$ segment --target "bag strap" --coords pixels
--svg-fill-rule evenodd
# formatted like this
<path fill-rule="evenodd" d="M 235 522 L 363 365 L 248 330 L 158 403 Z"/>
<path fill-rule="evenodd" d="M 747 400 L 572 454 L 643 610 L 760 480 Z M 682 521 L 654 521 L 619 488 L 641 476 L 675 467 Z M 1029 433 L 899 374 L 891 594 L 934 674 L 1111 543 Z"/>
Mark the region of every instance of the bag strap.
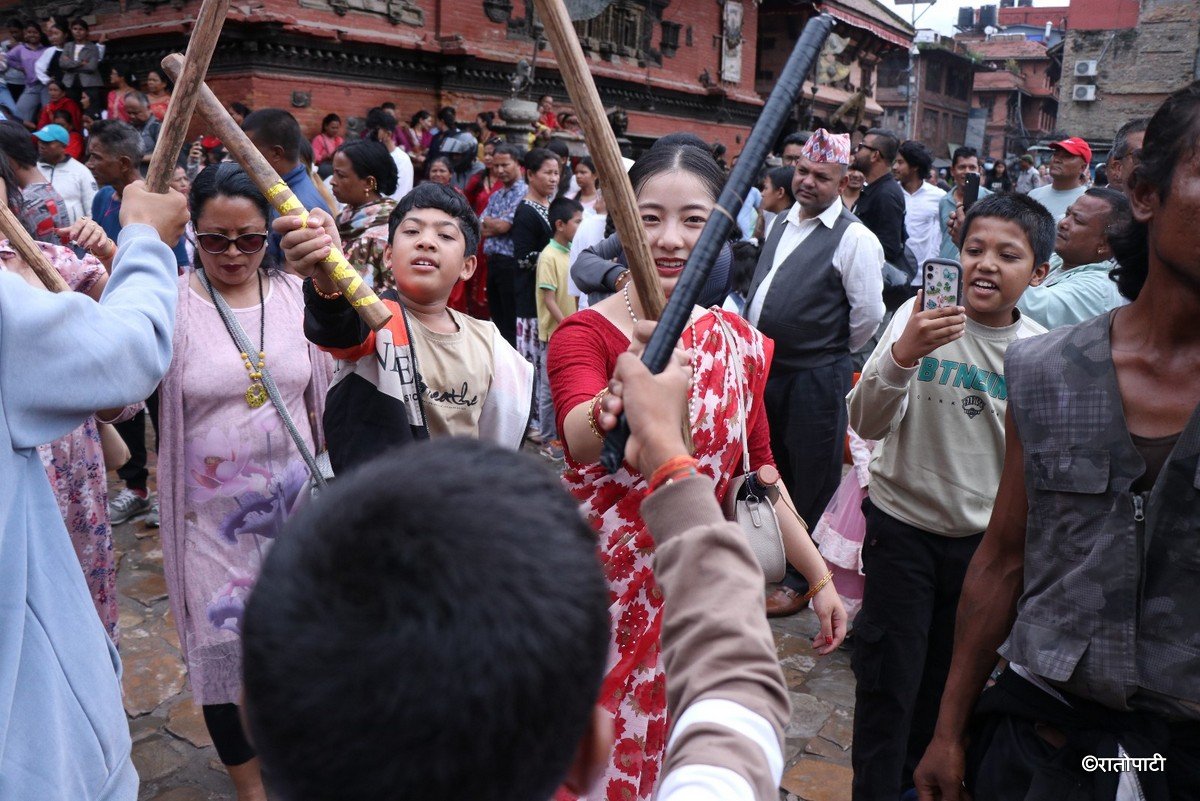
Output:
<path fill-rule="evenodd" d="M 304 441 L 291 416 L 268 369 L 265 366 L 259 369 L 262 375 L 261 381 L 271 401 L 283 422 L 318 487 L 324 489 L 327 483 L 316 460 Z M 227 330 L 243 353 L 257 352 L 222 295 L 212 286 L 202 268 L 197 268 L 196 272 L 199 279 L 209 293 Z"/>
<path fill-rule="evenodd" d="M 736 338 L 731 328 L 720 312 L 714 311 L 713 313 L 722 329 L 728 345 L 727 350 L 731 352 L 731 360 L 738 388 L 738 411 L 741 430 L 741 441 L 743 453 L 743 474 L 750 475 L 751 467 L 748 439 L 745 392 L 745 382 L 743 376 L 742 356 L 736 344 Z"/>

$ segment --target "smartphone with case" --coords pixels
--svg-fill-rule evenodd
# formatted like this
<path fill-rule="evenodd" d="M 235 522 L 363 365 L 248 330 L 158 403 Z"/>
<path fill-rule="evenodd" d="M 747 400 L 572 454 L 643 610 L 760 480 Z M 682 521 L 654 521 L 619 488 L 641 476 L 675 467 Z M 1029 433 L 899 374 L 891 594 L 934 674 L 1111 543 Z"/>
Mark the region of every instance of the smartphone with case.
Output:
<path fill-rule="evenodd" d="M 926 261 L 923 266 L 923 306 L 924 310 L 958 306 L 962 305 L 963 289 L 963 269 L 960 263 L 951 259 L 933 258 Z"/>
<path fill-rule="evenodd" d="M 963 213 L 968 212 L 979 196 L 980 184 L 981 176 L 977 173 L 968 173 L 965 177 L 965 183 L 962 190 L 963 204 Z"/>

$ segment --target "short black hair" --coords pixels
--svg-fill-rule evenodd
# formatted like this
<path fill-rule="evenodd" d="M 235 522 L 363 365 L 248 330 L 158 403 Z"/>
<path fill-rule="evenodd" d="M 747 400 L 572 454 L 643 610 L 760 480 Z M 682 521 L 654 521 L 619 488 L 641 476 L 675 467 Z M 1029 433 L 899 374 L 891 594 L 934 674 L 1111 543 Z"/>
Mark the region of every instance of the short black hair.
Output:
<path fill-rule="evenodd" d="M 89 140 L 93 142 L 99 142 L 112 151 L 114 155 L 127 157 L 135 168 L 140 164 L 143 156 L 143 146 L 140 134 L 130 124 L 120 120 L 108 119 L 94 122 L 89 131 Z"/>
<path fill-rule="evenodd" d="M 911 166 L 916 169 L 918 174 L 924 177 L 928 175 L 933 163 L 933 155 L 923 143 L 915 140 L 906 140 L 900 144 L 896 153 L 901 157 Z"/>
<path fill-rule="evenodd" d="M 17 165 L 23 168 L 36 167 L 38 158 L 38 152 L 33 138 L 25 127 L 19 123 L 11 120 L 0 121 L 0 150 L 5 154 Z"/>
<path fill-rule="evenodd" d="M 809 137 L 807 134 L 800 132 L 792 132 L 784 138 L 780 148 L 781 151 L 789 145 L 805 145 Z"/>
<path fill-rule="evenodd" d="M 368 110 L 365 120 L 365 126 L 368 131 L 375 131 L 381 129 L 386 130 L 390 132 L 395 130 L 396 124 L 395 118 L 380 107 L 375 107 Z"/>
<path fill-rule="evenodd" d="M 70 26 L 73 27 L 78 26 L 90 31 L 90 27 L 84 18 L 80 17 L 75 18 L 70 20 Z"/>
<path fill-rule="evenodd" d="M 1121 159 L 1128 155 L 1131 149 L 1127 138 L 1132 134 L 1146 131 L 1149 124 L 1149 118 L 1135 118 L 1123 124 L 1114 136 L 1112 148 L 1109 155 L 1110 160 Z"/>
<path fill-rule="evenodd" d="M 493 152 L 493 158 L 500 156 L 509 156 L 516 164 L 521 164 L 524 156 L 524 152 L 520 146 L 508 143 L 502 143 L 496 145 Z"/>
<path fill-rule="evenodd" d="M 1144 184 L 1155 187 L 1160 200 L 1165 201 L 1171 196 L 1175 168 L 1194 155 L 1198 147 L 1197 141 L 1200 136 L 1200 80 L 1170 95 L 1150 119 L 1137 165 L 1126 183 L 1130 192 Z M 1111 273 L 1122 295 L 1132 301 L 1139 295 L 1149 272 L 1149 224 L 1131 219 L 1128 224 L 1110 235 L 1109 243 L 1119 264 Z"/>
<path fill-rule="evenodd" d="M 321 123 L 322 132 L 326 126 L 332 122 L 342 122 L 341 117 L 335 113 L 329 113 L 324 116 Z"/>
<path fill-rule="evenodd" d="M 538 801 L 549 798 L 565 776 L 591 720 L 603 678 L 609 642 L 608 592 L 595 552 L 595 535 L 556 476 L 528 455 L 468 439 L 456 438 L 417 443 L 386 455 L 337 480 L 290 521 L 265 560 L 244 614 L 245 711 L 251 737 L 273 786 L 289 801 L 436 799 L 440 801 Z"/>
<path fill-rule="evenodd" d="M 1106 237 L 1111 232 L 1123 229 L 1132 218 L 1132 211 L 1130 202 L 1125 193 L 1105 186 L 1093 186 L 1085 191 L 1084 195 L 1098 199 L 1106 203 L 1110 209 L 1110 218 L 1105 231 Z"/>
<path fill-rule="evenodd" d="M 452 106 L 443 106 L 438 112 L 437 116 L 439 121 L 448 128 L 456 127 L 457 123 L 456 114 L 456 108 Z"/>
<path fill-rule="evenodd" d="M 876 137 L 879 147 L 879 156 L 890 165 L 895 158 L 899 147 L 900 140 L 897 135 L 893 132 L 887 129 L 881 128 L 872 128 L 867 130 L 864 136 L 872 136 Z"/>
<path fill-rule="evenodd" d="M 559 139 L 551 138 L 549 142 L 546 144 L 545 149 L 549 150 L 557 156 L 559 160 L 569 158 L 569 148 L 566 142 Z"/>
<path fill-rule="evenodd" d="M 466 197 L 453 187 L 429 182 L 423 182 L 415 187 L 399 201 L 389 216 L 388 227 L 388 240 L 389 244 L 393 241 L 396 230 L 403 219 L 412 209 L 438 209 L 454 218 L 465 239 L 464 258 L 475 255 L 479 244 L 481 233 L 479 220 Z"/>
<path fill-rule="evenodd" d="M 582 213 L 583 207 L 580 202 L 572 198 L 561 196 L 552 200 L 548 208 L 548 220 L 553 230 L 557 230 L 557 222 L 567 223 L 577 213 Z"/>
<path fill-rule="evenodd" d="M 559 160 L 557 155 L 552 151 L 547 148 L 537 148 L 535 147 L 526 154 L 522 162 L 527 173 L 536 173 L 546 161 L 554 160 L 557 165 Z"/>
<path fill-rule="evenodd" d="M 382 103 L 380 107 L 385 110 L 390 110 L 394 111 L 396 108 L 395 102 L 387 101 Z"/>
<path fill-rule="evenodd" d="M 964 146 L 960 146 L 953 151 L 951 162 L 952 166 L 956 164 L 959 159 L 964 159 L 973 157 L 978 158 L 978 152 L 974 147 Z"/>
<path fill-rule="evenodd" d="M 766 174 L 774 187 L 784 189 L 790 205 L 794 205 L 796 201 L 792 187 L 795 171 L 792 166 L 784 166 L 769 169 Z"/>
<path fill-rule="evenodd" d="M 280 147 L 286 158 L 294 161 L 299 159 L 299 141 L 303 138 L 299 124 L 293 115 L 285 110 L 274 108 L 264 108 L 251 113 L 244 118 L 242 128 L 249 134 L 254 134 L 266 147 Z"/>
<path fill-rule="evenodd" d="M 234 101 L 229 104 L 229 108 L 241 115 L 243 119 L 251 114 L 252 112 L 251 108 L 247 105 L 243 103 Z"/>
<path fill-rule="evenodd" d="M 358 139 L 348 141 L 339 146 L 335 152 L 340 153 L 348 159 L 355 174 L 362 180 L 372 176 L 375 180 L 377 189 L 381 195 L 389 196 L 396 191 L 398 180 L 398 167 L 386 146 L 374 139 Z"/>
<path fill-rule="evenodd" d="M 1053 215 L 1040 203 L 1024 194 L 1008 193 L 999 193 L 982 198 L 971 207 L 964 220 L 960 242 L 965 242 L 973 223 L 980 218 L 993 218 L 1014 222 L 1025 234 L 1034 256 L 1033 267 L 1047 262 L 1053 253 L 1056 236 L 1056 225 Z"/>

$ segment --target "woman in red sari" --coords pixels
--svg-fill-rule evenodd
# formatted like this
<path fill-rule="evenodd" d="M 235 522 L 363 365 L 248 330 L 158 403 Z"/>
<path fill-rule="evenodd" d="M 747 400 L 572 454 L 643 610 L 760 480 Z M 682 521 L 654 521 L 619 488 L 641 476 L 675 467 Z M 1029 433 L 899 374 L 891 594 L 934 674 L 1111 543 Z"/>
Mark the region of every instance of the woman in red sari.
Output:
<path fill-rule="evenodd" d="M 668 728 L 665 706 L 665 677 L 660 660 L 660 634 L 663 599 L 654 577 L 654 544 L 640 516 L 640 504 L 647 491 L 647 480 L 628 465 L 610 476 L 598 462 L 602 444 L 596 414 L 618 356 L 628 348 L 634 324 L 644 316 L 633 284 L 625 280 L 616 294 L 565 320 L 549 340 L 548 368 L 558 427 L 568 461 L 564 479 L 598 533 L 599 554 L 610 590 L 612 639 L 601 701 L 614 716 L 616 740 L 605 775 L 589 798 L 595 801 L 634 801 L 652 796 L 662 762 Z M 773 463 L 763 396 L 774 344 L 734 314 L 696 308 L 678 346 L 692 352 L 694 373 L 689 399 L 690 436 L 700 470 L 714 479 L 717 498 L 722 500 L 732 478 L 742 473 L 743 439 L 741 405 L 743 401 L 752 470 Z M 664 292 L 670 295 L 711 212 L 725 177 L 709 153 L 694 146 L 653 147 L 628 172 Z M 822 627 L 813 647 L 822 655 L 833 651 L 845 635 L 845 613 L 830 581 L 812 599 Z M 829 570 L 810 539 L 795 527 L 784 541 L 789 560 L 816 586 Z"/>

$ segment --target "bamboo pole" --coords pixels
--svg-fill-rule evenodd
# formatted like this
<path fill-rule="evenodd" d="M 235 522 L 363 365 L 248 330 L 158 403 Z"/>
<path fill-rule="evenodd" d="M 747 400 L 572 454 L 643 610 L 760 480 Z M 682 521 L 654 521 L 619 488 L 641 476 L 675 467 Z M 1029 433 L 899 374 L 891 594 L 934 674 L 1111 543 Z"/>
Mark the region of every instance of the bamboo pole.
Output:
<path fill-rule="evenodd" d="M 33 238 L 5 202 L 0 201 L 0 231 L 20 256 L 30 267 L 45 287 L 53 292 L 66 292 L 70 289 L 67 283 L 44 256 Z"/>
<path fill-rule="evenodd" d="M 237 161 L 275 209 L 282 215 L 297 215 L 306 221 L 308 212 L 233 119 L 205 83 L 201 80 L 197 87 L 197 112 Z M 340 251 L 334 248 L 321 264 L 321 268 L 326 272 L 361 318 L 374 330 L 380 330 L 391 318 L 391 314 Z M 177 53 L 163 59 L 162 66 L 174 80 L 182 74 L 185 59 Z"/>
<path fill-rule="evenodd" d="M 641 225 L 635 194 L 627 176 L 619 149 L 588 67 L 568 12 L 562 0 L 535 0 L 535 7 L 548 37 L 561 74 L 584 131 L 589 151 L 595 163 L 603 187 L 605 204 L 614 221 L 644 316 L 648 319 L 658 320 L 666 302 L 648 243 Z"/>
<path fill-rule="evenodd" d="M 152 192 L 161 194 L 166 192 L 199 97 L 198 87 L 203 83 L 230 4 L 230 0 L 204 0 L 190 34 L 183 68 L 176 82 L 146 177 L 147 188 Z"/>

